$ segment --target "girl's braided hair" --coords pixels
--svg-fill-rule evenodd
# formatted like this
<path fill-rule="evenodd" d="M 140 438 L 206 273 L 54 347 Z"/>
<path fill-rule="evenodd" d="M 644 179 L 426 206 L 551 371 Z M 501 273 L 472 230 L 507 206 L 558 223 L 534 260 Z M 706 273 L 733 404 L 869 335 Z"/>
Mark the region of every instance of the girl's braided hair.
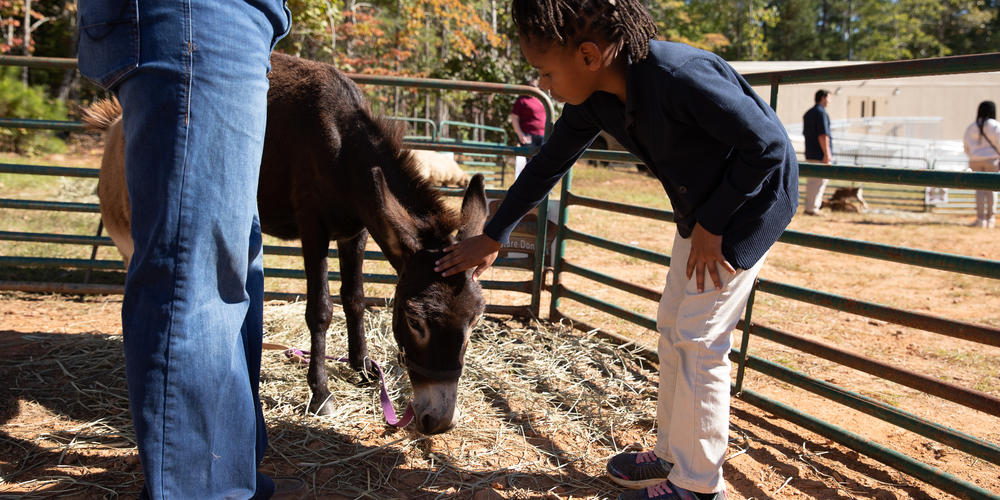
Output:
<path fill-rule="evenodd" d="M 649 41 L 656 36 L 657 29 L 650 15 L 642 5 L 640 0 L 513 0 L 511 6 L 512 17 L 520 33 L 533 42 L 554 42 L 564 46 L 575 44 L 597 37 L 615 45 L 618 52 L 625 48 L 633 61 L 642 61 L 647 55 Z"/>

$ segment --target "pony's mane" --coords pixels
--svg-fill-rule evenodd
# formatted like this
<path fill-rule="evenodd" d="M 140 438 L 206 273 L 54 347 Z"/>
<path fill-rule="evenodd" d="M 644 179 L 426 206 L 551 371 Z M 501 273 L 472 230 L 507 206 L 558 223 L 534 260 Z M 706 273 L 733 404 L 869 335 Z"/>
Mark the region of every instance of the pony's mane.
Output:
<path fill-rule="evenodd" d="M 397 159 L 398 171 L 398 180 L 407 187 L 389 185 L 398 199 L 406 201 L 405 205 L 417 215 L 437 219 L 444 234 L 449 234 L 460 226 L 460 215 L 445 203 L 443 194 L 423 176 L 410 150 L 405 148 L 403 144 L 405 125 L 381 115 L 372 115 L 372 122 L 385 140 L 384 145 L 384 153 Z M 393 172 L 386 172 L 388 179 L 394 177 Z"/>

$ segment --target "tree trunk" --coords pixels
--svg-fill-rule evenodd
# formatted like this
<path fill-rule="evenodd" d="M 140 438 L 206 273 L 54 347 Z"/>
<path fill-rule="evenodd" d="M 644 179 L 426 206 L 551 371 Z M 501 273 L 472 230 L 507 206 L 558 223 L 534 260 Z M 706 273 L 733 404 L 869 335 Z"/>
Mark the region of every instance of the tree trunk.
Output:
<path fill-rule="evenodd" d="M 57 95 L 58 99 L 64 102 L 68 101 L 71 91 L 78 80 L 77 76 L 78 72 L 75 70 L 65 70 Z"/>
<path fill-rule="evenodd" d="M 24 32 L 23 47 L 23 55 L 27 57 L 31 56 L 30 46 L 31 44 L 31 32 L 32 28 L 30 15 L 32 4 L 32 0 L 24 0 L 24 17 L 23 28 Z M 22 82 L 25 87 L 27 87 L 29 83 L 28 78 L 28 67 L 26 66 L 22 68 Z"/>

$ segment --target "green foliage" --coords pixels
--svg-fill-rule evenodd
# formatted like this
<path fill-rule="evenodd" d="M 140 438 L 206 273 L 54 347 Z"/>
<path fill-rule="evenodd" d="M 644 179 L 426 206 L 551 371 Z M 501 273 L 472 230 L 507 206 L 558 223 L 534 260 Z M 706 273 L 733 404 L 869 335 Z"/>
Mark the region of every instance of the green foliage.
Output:
<path fill-rule="evenodd" d="M 765 38 L 771 57 L 777 60 L 814 60 L 823 58 L 823 51 L 817 31 L 817 26 L 819 10 L 817 0 L 776 0 L 771 4 L 775 9 L 777 16 L 776 22 L 765 29 Z"/>
<path fill-rule="evenodd" d="M 36 86 L 25 87 L 20 80 L 20 69 L 13 67 L 4 67 L 0 73 L 0 116 L 8 118 L 23 118 L 53 120 L 67 120 L 67 112 L 65 104 L 60 101 L 50 99 L 43 88 Z M 64 143 L 47 131 L 10 128 L 0 128 L 0 148 L 23 154 L 34 154 L 44 152 L 58 152 L 65 149 Z"/>

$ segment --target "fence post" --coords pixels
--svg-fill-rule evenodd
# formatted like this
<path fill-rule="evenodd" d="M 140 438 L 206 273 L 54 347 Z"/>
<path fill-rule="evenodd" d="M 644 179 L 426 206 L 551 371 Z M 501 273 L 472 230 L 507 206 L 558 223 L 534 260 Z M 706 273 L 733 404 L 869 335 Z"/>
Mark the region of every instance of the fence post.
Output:
<path fill-rule="evenodd" d="M 754 283 L 751 290 L 746 307 L 743 328 L 743 334 L 740 347 L 740 357 L 737 376 L 733 393 L 739 395 L 742 390 L 742 386 L 746 365 L 746 360 L 748 352 L 748 343 L 750 335 L 752 312 L 754 301 L 759 279 L 755 279 Z"/>

